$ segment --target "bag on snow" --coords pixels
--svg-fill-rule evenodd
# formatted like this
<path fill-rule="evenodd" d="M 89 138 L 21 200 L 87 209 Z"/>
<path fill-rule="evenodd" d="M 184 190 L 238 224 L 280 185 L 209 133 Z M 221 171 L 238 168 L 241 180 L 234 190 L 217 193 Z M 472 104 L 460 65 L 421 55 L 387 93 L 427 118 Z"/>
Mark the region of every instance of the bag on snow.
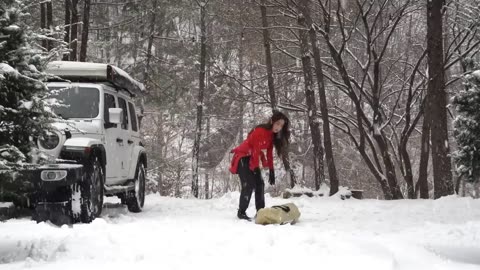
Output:
<path fill-rule="evenodd" d="M 273 224 L 285 224 L 289 223 L 293 224 L 297 222 L 300 216 L 300 213 L 298 208 L 295 204 L 291 203 L 286 204 L 273 206 L 270 208 L 263 208 L 258 211 L 255 219 L 255 223 L 264 225 Z"/>

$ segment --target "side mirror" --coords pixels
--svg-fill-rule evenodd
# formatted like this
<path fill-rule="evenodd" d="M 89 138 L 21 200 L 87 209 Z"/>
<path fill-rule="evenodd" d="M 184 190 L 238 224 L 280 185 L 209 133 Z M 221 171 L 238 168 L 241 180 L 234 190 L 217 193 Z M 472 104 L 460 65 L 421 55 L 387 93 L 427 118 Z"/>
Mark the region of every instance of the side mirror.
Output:
<path fill-rule="evenodd" d="M 123 110 L 120 108 L 109 108 L 109 122 L 113 124 L 121 124 L 122 122 Z"/>

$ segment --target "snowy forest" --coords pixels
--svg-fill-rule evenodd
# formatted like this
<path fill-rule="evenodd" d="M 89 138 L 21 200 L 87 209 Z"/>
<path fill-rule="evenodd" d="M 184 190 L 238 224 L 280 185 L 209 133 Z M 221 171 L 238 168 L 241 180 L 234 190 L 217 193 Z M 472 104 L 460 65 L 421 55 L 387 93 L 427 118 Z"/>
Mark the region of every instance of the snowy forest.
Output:
<path fill-rule="evenodd" d="M 400 269 L 479 270 L 480 262 L 480 0 L 0 0 L 0 270 L 45 269 L 214 269 L 361 269 L 396 270 Z"/>
<path fill-rule="evenodd" d="M 65 41 L 71 48 L 69 60 L 113 63 L 133 74 L 147 86 L 143 125 L 143 136 L 151 165 L 148 170 L 150 192 L 158 191 L 161 195 L 188 196 L 198 187 L 195 197 L 208 198 L 239 189 L 238 180 L 228 172 L 229 152 L 256 125 L 266 120 L 272 108 L 287 112 L 291 120 L 292 138 L 287 160 L 275 160 L 281 182 L 270 191 L 277 194 L 283 189 L 297 185 L 317 190 L 323 182 L 335 189 L 339 186 L 363 190 L 366 198 L 431 198 L 453 193 L 474 194 L 475 190 L 456 173 L 451 154 L 457 150 L 452 124 L 457 115 L 450 99 L 465 88 L 464 77 L 475 69 L 479 51 L 478 18 L 479 7 L 476 1 L 447 1 L 444 5 L 436 0 L 429 9 L 441 10 L 440 14 L 428 16 L 426 1 L 162 1 L 72 1 L 47 2 L 44 7 L 31 4 L 32 18 L 48 18 L 31 22 L 37 28 L 66 29 Z"/>
<path fill-rule="evenodd" d="M 456 193 L 465 196 L 478 196 L 477 173 L 471 138 L 463 137 L 472 123 L 462 123 L 457 107 L 467 106 L 461 96 L 478 85 L 475 75 L 480 47 L 479 24 L 480 1 L 472 0 L 427 1 L 305 0 L 207 0 L 170 1 L 160 0 L 129 1 L 111 0 L 58 0 L 46 1 L 27 0 L 21 1 L 25 14 L 23 24 L 34 34 L 29 41 L 36 54 L 49 61 L 57 59 L 113 64 L 125 70 L 147 87 L 147 94 L 136 102 L 142 106 L 142 138 L 148 153 L 147 191 L 167 196 L 212 198 L 240 188 L 238 179 L 228 171 L 232 149 L 242 141 L 253 127 L 266 121 L 273 110 L 280 110 L 290 117 L 292 134 L 287 157 L 281 160 L 276 156 L 277 185 L 268 187 L 268 192 L 278 195 L 287 188 L 302 187 L 318 190 L 325 183 L 334 194 L 340 186 L 363 191 L 363 198 L 397 199 L 406 198 L 435 198 Z"/>

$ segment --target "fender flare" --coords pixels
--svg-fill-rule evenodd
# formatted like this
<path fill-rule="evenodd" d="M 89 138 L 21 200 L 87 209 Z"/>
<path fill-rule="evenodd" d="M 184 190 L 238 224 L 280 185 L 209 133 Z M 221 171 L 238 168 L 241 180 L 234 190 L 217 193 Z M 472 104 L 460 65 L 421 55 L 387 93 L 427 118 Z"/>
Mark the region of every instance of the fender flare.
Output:
<path fill-rule="evenodd" d="M 136 154 L 134 154 L 133 160 L 137 160 L 136 161 L 134 164 L 133 162 L 131 163 L 129 172 L 128 179 L 133 179 L 136 177 L 138 165 L 140 162 L 143 163 L 144 167 L 147 168 L 147 157 L 146 150 L 141 146 L 136 146 L 135 150 L 134 150 Z"/>
<path fill-rule="evenodd" d="M 85 140 L 84 138 L 73 138 L 66 141 L 60 154 L 60 158 L 73 159 L 83 159 L 84 162 L 89 159 L 92 154 L 98 155 L 101 160 L 101 163 L 104 170 L 106 169 L 107 160 L 105 146 L 99 140 L 93 139 L 89 139 Z"/>
<path fill-rule="evenodd" d="M 139 155 L 137 163 L 143 162 L 141 163 L 143 163 L 145 168 L 147 168 L 147 155 L 145 150 L 142 150 L 139 154 Z"/>
<path fill-rule="evenodd" d="M 90 155 L 86 158 L 90 158 L 91 155 L 94 154 L 99 156 L 101 160 L 100 161 L 105 173 L 105 171 L 107 162 L 106 152 L 105 148 L 103 144 L 95 144 L 90 147 L 91 148 Z"/>

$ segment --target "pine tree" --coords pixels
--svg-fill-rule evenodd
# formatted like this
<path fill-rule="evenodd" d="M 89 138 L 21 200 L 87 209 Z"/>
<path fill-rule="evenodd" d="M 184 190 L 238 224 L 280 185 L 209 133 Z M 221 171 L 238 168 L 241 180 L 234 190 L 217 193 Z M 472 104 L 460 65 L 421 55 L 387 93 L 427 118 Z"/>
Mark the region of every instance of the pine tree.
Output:
<path fill-rule="evenodd" d="M 24 23 L 28 14 L 24 12 L 26 7 L 21 0 L 2 0 L 0 4 L 0 169 L 8 169 L 20 161 L 31 162 L 35 139 L 46 129 L 50 118 L 50 114 L 44 105 L 44 98 L 48 92 L 44 82 L 45 74 L 41 72 L 47 58 L 41 56 L 42 52 L 35 48 L 35 39 L 42 37 L 35 34 L 29 26 Z"/>
<path fill-rule="evenodd" d="M 457 165 L 456 168 L 458 174 L 466 178 L 467 181 L 479 181 L 480 171 L 480 84 L 480 70 L 476 70 L 465 77 L 465 90 L 460 91 L 453 99 L 453 103 L 458 113 L 458 115 L 454 122 L 454 135 L 458 145 L 458 149 L 454 154 L 454 159 Z"/>

